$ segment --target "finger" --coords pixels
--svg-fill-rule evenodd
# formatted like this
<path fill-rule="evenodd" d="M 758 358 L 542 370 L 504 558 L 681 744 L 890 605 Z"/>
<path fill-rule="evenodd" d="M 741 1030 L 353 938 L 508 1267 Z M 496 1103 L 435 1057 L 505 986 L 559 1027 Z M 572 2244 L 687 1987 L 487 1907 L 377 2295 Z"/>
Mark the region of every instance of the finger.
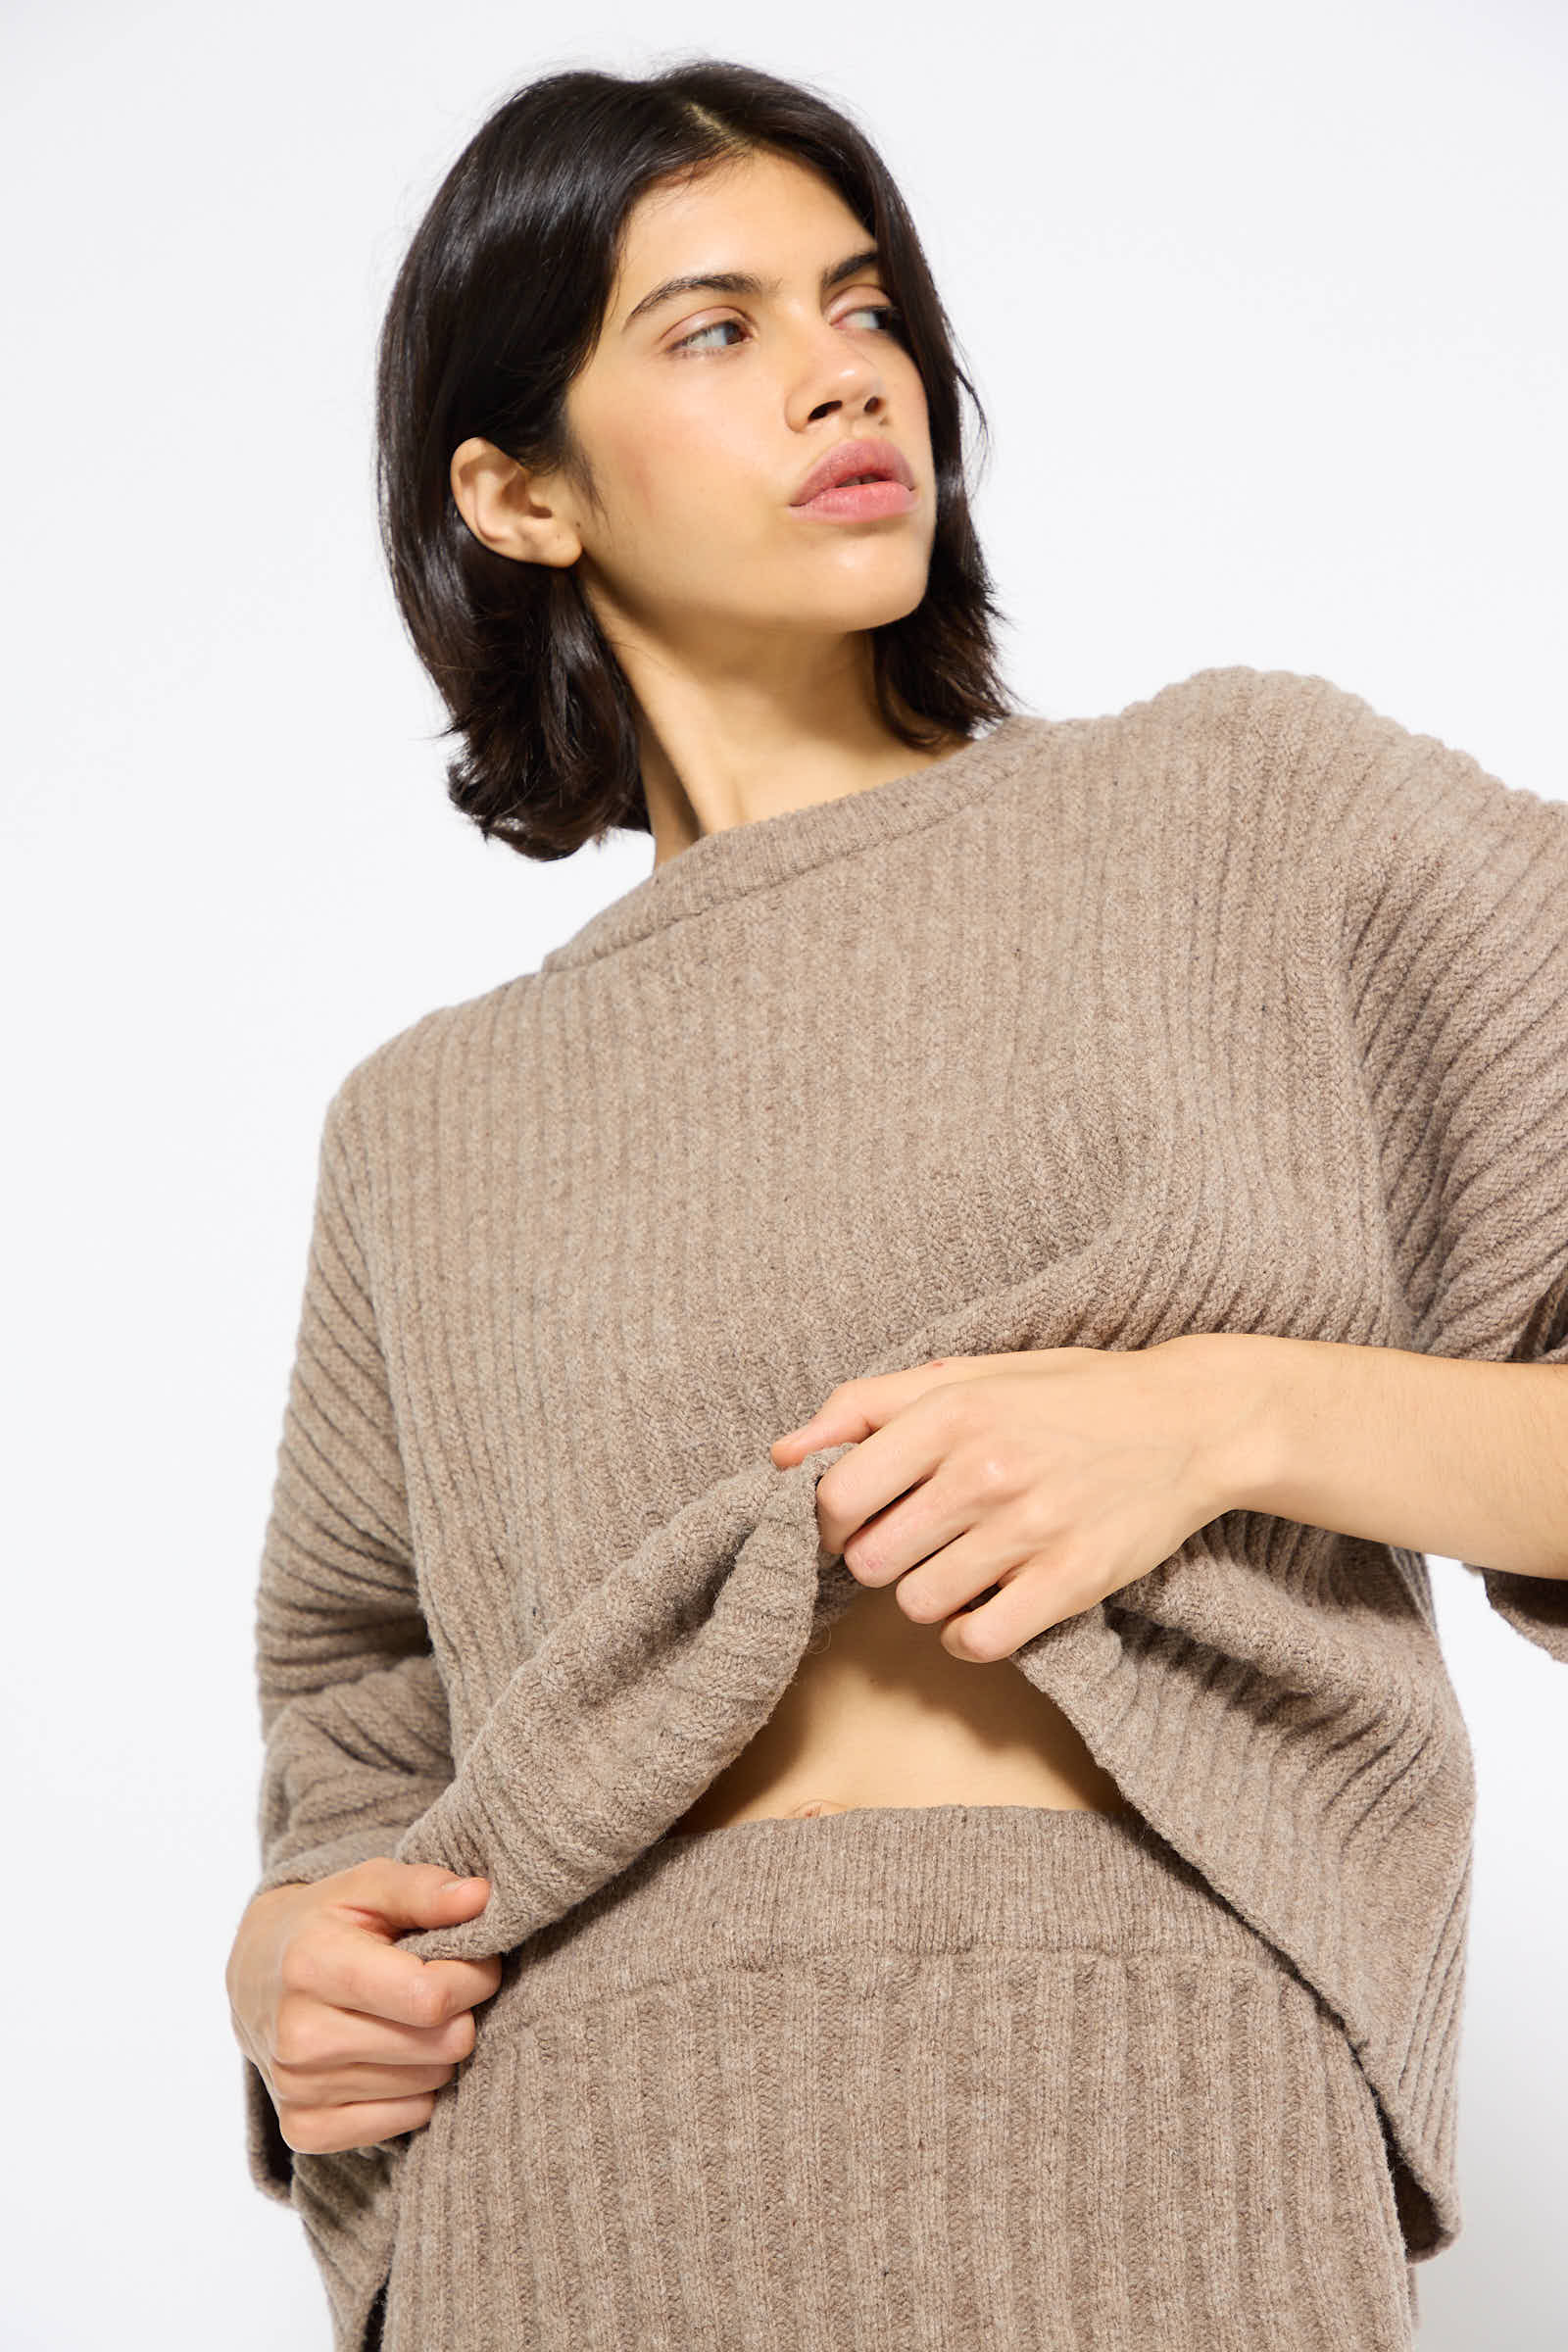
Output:
<path fill-rule="evenodd" d="M 308 1992 L 327 2005 L 419 2028 L 438 2027 L 497 1990 L 502 1970 L 499 1955 L 475 1961 L 453 1959 L 424 1961 L 386 1938 L 385 1932 L 325 1919 L 316 1934 L 300 1936 L 283 1958 L 284 1989 Z"/>
<path fill-rule="evenodd" d="M 857 1556 L 877 1559 L 875 1516 L 927 1482 L 946 1458 L 953 1433 L 939 1397 L 918 1396 L 831 1464 L 816 1484 L 815 1500 L 820 1539 L 826 1550 L 841 1554 L 858 1531 L 868 1530 Z M 935 1523 L 940 1507 L 928 1502 L 916 1507 L 928 1523 Z"/>
<path fill-rule="evenodd" d="M 770 1449 L 777 1456 L 799 1459 L 821 1446 L 847 1442 L 860 1442 L 875 1425 L 870 1393 L 873 1383 L 866 1381 L 842 1384 L 806 1422 L 774 1441 Z"/>
<path fill-rule="evenodd" d="M 922 1623 L 948 1617 L 967 1599 L 996 1579 L 1002 1560 L 995 1522 L 981 1528 L 974 1497 L 961 1492 L 946 1455 L 939 1452 L 928 1473 L 857 1527 L 843 1548 L 845 1565 L 859 1583 L 873 1589 L 897 1584 L 901 1607 Z"/>
<path fill-rule="evenodd" d="M 438 2066 L 469 2055 L 478 2033 L 474 2012 L 468 2009 L 439 2024 L 421 2028 L 368 2013 L 334 2007 L 301 1995 L 280 2004 L 273 2031 L 272 2060 L 299 2075 L 368 2066 L 395 2068 Z"/>
<path fill-rule="evenodd" d="M 977 1607 L 1018 1564 L 1018 1555 L 999 1552 L 996 1527 L 969 1524 L 957 1526 L 949 1542 L 933 1539 L 919 1562 L 897 1575 L 896 1597 L 900 1607 L 912 1623 L 944 1626 L 957 1614 Z M 857 1569 L 866 1583 L 874 1581 Z"/>
<path fill-rule="evenodd" d="M 797 1459 L 822 1446 L 848 1442 L 858 1443 L 933 1386 L 953 1378 L 971 1364 L 977 1368 L 999 1359 L 936 1357 L 905 1369 L 853 1379 L 839 1385 L 808 1419 L 773 1441 L 771 1451 Z"/>
<path fill-rule="evenodd" d="M 1090 1607 L 1104 1592 L 1054 1563 L 1034 1558 L 1000 1579 L 995 1596 L 983 1594 L 975 1604 L 955 1615 L 943 1628 L 939 1638 L 951 1655 L 976 1663 L 990 1663 L 1008 1656 L 1037 1634 Z"/>
<path fill-rule="evenodd" d="M 455 1905 L 465 1914 L 488 1905 L 490 1881 L 482 1876 L 459 1879 L 440 1865 L 398 1862 L 387 1854 L 370 1858 L 334 1877 L 321 1890 L 334 1898 L 339 1908 L 368 1914 L 398 1931 L 448 1923 Z"/>
<path fill-rule="evenodd" d="M 428 2124 L 433 2108 L 433 2098 L 427 2093 L 417 2097 L 338 2105 L 298 2106 L 277 2101 L 279 2128 L 286 2144 L 297 2153 L 328 2153 L 377 2144 Z"/>
<path fill-rule="evenodd" d="M 456 2079 L 459 2058 L 416 2064 L 352 2062 L 339 2066 L 293 2067 L 274 2059 L 270 2069 L 275 2105 L 280 2106 L 286 2101 L 303 2108 L 345 2105 L 371 2100 L 409 2098 L 439 2088 Z"/>

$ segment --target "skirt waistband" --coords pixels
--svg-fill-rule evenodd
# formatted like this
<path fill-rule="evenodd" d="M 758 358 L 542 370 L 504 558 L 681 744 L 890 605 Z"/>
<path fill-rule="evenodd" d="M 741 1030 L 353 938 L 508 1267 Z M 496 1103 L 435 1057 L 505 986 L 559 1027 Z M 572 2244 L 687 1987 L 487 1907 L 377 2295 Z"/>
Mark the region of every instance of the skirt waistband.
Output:
<path fill-rule="evenodd" d="M 1022 1805 L 953 1805 L 856 1808 L 833 1816 L 759 1819 L 662 1838 L 614 1878 L 507 1955 L 508 2008 L 554 2007 L 564 1994 L 611 1993 L 710 1969 L 773 1967 L 795 1955 L 895 1950 L 919 1955 L 975 1947 L 1209 1955 L 1294 1975 L 1295 1971 L 1140 1814 Z"/>

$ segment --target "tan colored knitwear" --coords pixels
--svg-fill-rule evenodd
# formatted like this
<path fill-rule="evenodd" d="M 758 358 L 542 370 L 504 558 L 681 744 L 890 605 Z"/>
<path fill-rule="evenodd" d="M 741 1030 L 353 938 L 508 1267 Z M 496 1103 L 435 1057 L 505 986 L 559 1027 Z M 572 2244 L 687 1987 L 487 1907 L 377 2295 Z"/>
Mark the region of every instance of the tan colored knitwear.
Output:
<path fill-rule="evenodd" d="M 1209 668 L 1113 715 L 1054 721 L 1019 711 L 947 760 L 861 792 L 703 837 L 591 918 L 534 971 L 416 1020 L 351 1069 L 326 1109 L 305 1295 L 259 1587 L 262 1887 L 321 1877 L 377 1853 L 489 1876 L 491 1900 L 472 1922 L 404 1937 L 421 1956 L 504 1954 L 643 1854 L 766 1720 L 811 1639 L 860 1589 L 818 1541 L 813 1490 L 842 1445 L 779 1472 L 766 1448 L 844 1379 L 952 1354 L 1057 1348 L 1137 1348 L 1206 1329 L 1568 1364 L 1568 811 L 1315 676 Z M 1456 2236 L 1455 2088 L 1472 1857 L 1474 1766 L 1420 1555 L 1248 1510 L 1229 1510 L 1137 1582 L 1024 1643 L 1011 1663 L 1061 1706 L 1135 1807 L 1333 2008 L 1385 2116 L 1406 2248 L 1424 2260 Z M 257 2184 L 301 2212 L 347 2347 L 390 2258 L 406 2137 L 369 2150 L 291 2155 L 247 2060 L 247 2147 Z M 1568 1660 L 1568 1584 L 1482 1569 L 1490 1603 L 1528 1640 Z"/>

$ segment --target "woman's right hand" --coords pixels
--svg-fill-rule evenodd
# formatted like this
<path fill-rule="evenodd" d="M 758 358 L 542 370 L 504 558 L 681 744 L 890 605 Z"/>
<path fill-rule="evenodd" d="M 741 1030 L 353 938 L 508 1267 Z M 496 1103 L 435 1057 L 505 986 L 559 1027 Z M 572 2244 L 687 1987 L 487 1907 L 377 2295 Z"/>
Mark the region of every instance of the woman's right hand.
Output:
<path fill-rule="evenodd" d="M 233 2029 L 244 2054 L 258 2067 L 274 2104 L 283 2140 L 296 2152 L 319 2153 L 369 2146 L 427 2123 L 440 2088 L 475 2044 L 472 2007 L 498 1989 L 501 1958 L 422 1960 L 397 1946 L 396 1937 L 410 1929 L 448 1926 L 475 1916 L 490 1898 L 487 1879 L 462 1880 L 439 1866 L 372 1858 L 315 1883 L 278 1886 L 252 1899 L 241 1919 L 224 1974 Z"/>

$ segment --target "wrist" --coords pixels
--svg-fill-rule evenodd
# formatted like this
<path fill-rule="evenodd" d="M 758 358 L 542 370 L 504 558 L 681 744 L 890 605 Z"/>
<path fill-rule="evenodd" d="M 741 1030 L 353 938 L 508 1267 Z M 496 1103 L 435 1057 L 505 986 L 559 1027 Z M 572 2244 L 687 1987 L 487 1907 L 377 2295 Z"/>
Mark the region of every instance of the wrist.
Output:
<path fill-rule="evenodd" d="M 1235 1509 L 1267 1510 L 1266 1495 L 1276 1488 L 1281 1470 L 1288 1418 L 1284 1403 L 1295 1342 L 1274 1335 L 1219 1332 L 1184 1334 L 1161 1345 L 1187 1359 L 1186 1373 L 1194 1394 L 1200 1480 L 1211 1517 Z"/>

